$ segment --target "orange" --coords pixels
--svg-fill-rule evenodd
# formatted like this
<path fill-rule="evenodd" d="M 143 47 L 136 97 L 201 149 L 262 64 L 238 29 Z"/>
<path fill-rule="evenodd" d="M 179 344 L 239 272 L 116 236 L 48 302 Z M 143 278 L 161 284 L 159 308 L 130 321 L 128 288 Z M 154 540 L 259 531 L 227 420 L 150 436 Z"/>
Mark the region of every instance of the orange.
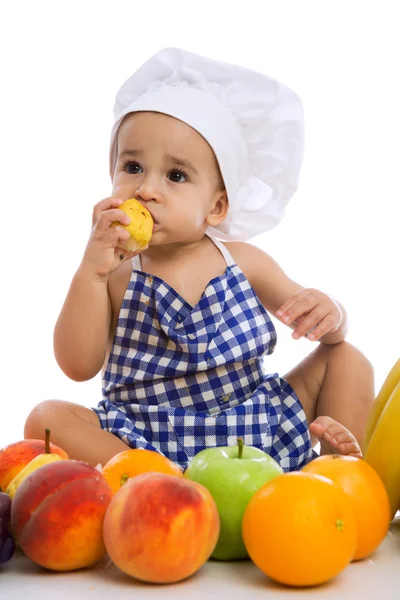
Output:
<path fill-rule="evenodd" d="M 130 478 L 140 474 L 152 471 L 172 475 L 183 476 L 183 472 L 181 468 L 164 456 L 157 452 L 144 449 L 130 449 L 121 452 L 112 457 L 104 466 L 102 472 L 113 492 L 116 493 L 121 487 Z"/>
<path fill-rule="evenodd" d="M 253 562 L 269 577 L 281 583 L 292 586 L 308 586 L 324 583 L 339 574 L 351 561 L 354 555 L 357 541 L 357 527 L 353 508 L 349 499 L 342 489 L 327 478 L 307 473 L 294 472 L 284 474 L 268 482 L 253 495 L 245 510 L 242 525 L 243 540 Z"/>
<path fill-rule="evenodd" d="M 387 492 L 382 481 L 376 472 L 365 460 L 354 457 L 337 455 L 326 455 L 315 459 L 303 467 L 302 472 L 318 474 L 328 478 L 340 486 L 346 493 L 350 499 L 355 510 L 358 532 L 358 540 L 354 561 L 367 557 L 378 547 L 386 535 L 390 524 L 390 504 Z"/>

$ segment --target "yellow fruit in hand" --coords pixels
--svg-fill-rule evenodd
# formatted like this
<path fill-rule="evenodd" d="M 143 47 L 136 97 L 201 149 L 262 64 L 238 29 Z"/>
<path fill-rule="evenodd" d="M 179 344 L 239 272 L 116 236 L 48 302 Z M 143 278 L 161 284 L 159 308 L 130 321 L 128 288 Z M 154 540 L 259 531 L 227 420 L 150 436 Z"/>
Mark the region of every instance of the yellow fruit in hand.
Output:
<path fill-rule="evenodd" d="M 151 238 L 153 229 L 153 220 L 151 214 L 137 199 L 133 198 L 127 200 L 118 207 L 127 214 L 132 221 L 127 225 L 122 225 L 116 222 L 111 225 L 114 226 L 121 226 L 130 233 L 130 238 L 121 246 L 132 253 L 147 246 Z"/>

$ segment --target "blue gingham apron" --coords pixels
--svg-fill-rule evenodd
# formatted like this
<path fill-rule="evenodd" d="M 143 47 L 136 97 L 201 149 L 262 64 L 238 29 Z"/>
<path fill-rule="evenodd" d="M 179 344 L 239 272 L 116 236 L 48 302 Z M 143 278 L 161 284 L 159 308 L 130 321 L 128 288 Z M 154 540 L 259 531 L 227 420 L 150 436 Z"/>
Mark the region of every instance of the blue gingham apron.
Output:
<path fill-rule="evenodd" d="M 238 437 L 242 437 L 245 445 L 255 446 L 270 454 L 286 471 L 299 469 L 313 457 L 310 435 L 305 413 L 297 396 L 288 382 L 276 374 L 268 375 L 264 369 L 264 356 L 272 353 L 276 344 L 276 330 L 267 312 L 258 299 L 249 282 L 222 243 L 211 237 L 228 263 L 224 274 L 211 280 L 198 303 L 193 307 L 162 279 L 142 271 L 140 256 L 134 257 L 132 274 L 122 303 L 112 348 L 102 381 L 103 399 L 94 410 L 98 416 L 102 427 L 117 436 L 132 448 L 145 448 L 160 452 L 184 468 L 195 454 L 207 447 L 235 445 Z"/>

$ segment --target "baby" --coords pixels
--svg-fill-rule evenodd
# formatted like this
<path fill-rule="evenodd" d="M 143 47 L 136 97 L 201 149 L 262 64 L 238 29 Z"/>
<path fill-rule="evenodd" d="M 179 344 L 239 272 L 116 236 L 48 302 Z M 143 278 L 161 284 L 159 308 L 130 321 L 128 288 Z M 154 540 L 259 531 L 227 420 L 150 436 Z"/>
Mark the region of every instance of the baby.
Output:
<path fill-rule="evenodd" d="M 92 232 L 55 327 L 54 346 L 56 359 L 63 372 L 74 381 L 86 381 L 102 371 L 103 400 L 93 409 L 60 400 L 47 400 L 34 407 L 25 424 L 25 438 L 43 438 L 45 426 L 52 430 L 52 441 L 65 449 L 69 456 L 94 465 L 107 462 L 113 455 L 130 447 L 157 450 L 185 468 L 192 457 L 203 448 L 236 444 L 237 436 L 268 453 L 287 471 L 299 469 L 316 455 L 312 448 L 320 441 L 321 452 L 359 456 L 367 418 L 375 394 L 371 364 L 357 349 L 345 341 L 348 323 L 344 308 L 330 296 L 316 289 L 307 289 L 289 278 L 272 258 L 246 240 L 275 226 L 283 216 L 285 205 L 296 189 L 303 151 L 303 118 L 300 100 L 291 90 L 262 74 L 174 49 L 166 49 L 153 56 L 123 85 L 117 96 L 110 152 L 111 195 L 94 206 Z M 303 361 L 282 377 L 265 371 L 265 356 L 273 352 L 277 336 L 270 314 L 293 329 L 294 340 L 306 336 L 316 347 Z M 122 226 L 110 227 L 115 221 L 124 226 L 130 220 L 118 206 L 133 196 L 150 211 L 155 224 L 149 245 L 138 254 L 122 249 L 129 235 Z"/>

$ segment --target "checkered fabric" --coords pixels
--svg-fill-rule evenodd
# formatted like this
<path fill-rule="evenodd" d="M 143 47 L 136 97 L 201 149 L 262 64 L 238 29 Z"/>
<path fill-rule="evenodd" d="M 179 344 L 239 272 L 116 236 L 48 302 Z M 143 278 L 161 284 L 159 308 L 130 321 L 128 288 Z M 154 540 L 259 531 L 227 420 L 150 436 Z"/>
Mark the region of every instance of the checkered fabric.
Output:
<path fill-rule="evenodd" d="M 264 369 L 264 356 L 273 352 L 276 342 L 276 330 L 267 312 L 258 299 L 244 274 L 235 263 L 223 244 L 212 238 L 225 257 L 228 264 L 224 274 L 211 280 L 197 305 L 192 307 L 171 287 L 161 279 L 141 271 L 140 257 L 134 257 L 132 274 L 122 304 L 113 345 L 103 379 L 103 399 L 95 409 L 103 428 L 118 436 L 132 448 L 145 448 L 158 451 L 185 468 L 192 457 L 206 447 L 234 445 L 241 436 L 245 444 L 261 448 L 275 459 L 285 471 L 299 469 L 314 456 L 305 414 L 298 398 L 288 382 L 276 374 L 268 375 Z"/>

